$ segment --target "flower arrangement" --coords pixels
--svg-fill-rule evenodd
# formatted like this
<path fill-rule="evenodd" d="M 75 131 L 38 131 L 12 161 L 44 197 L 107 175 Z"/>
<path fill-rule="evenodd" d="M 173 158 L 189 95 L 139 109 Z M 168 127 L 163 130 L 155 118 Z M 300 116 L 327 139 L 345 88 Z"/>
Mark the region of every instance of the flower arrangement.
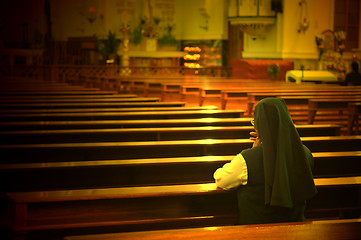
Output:
<path fill-rule="evenodd" d="M 120 29 L 120 31 L 124 34 L 126 34 L 132 32 L 131 28 L 130 28 L 129 24 L 125 25 L 124 23 Z"/>
<path fill-rule="evenodd" d="M 153 38 L 157 38 L 158 36 L 158 34 L 157 27 L 160 21 L 160 19 L 158 18 L 154 18 L 153 21 L 148 21 L 150 22 L 145 21 L 144 25 L 143 23 L 142 33 L 144 37 Z"/>
<path fill-rule="evenodd" d="M 337 44 L 338 52 L 339 50 L 341 57 L 345 48 L 345 43 L 346 35 L 344 31 L 337 31 L 339 32 L 335 32 L 335 36 Z"/>
<path fill-rule="evenodd" d="M 320 60 L 324 52 L 324 47 L 322 35 L 318 34 L 316 34 L 315 39 L 316 43 L 319 53 L 319 60 Z"/>
<path fill-rule="evenodd" d="M 145 37 L 152 38 L 156 38 L 158 35 L 157 31 L 156 31 L 154 26 L 149 24 L 150 25 L 146 25 L 142 31 L 143 36 Z"/>
<path fill-rule="evenodd" d="M 141 18 L 139 23 L 133 30 L 131 35 L 131 39 L 134 45 L 139 45 L 142 41 L 143 37 L 152 38 L 158 38 L 159 33 L 158 32 L 157 27 L 160 21 L 160 19 L 156 18 L 154 18 L 152 22 L 147 21 L 147 19 L 143 18 Z"/>

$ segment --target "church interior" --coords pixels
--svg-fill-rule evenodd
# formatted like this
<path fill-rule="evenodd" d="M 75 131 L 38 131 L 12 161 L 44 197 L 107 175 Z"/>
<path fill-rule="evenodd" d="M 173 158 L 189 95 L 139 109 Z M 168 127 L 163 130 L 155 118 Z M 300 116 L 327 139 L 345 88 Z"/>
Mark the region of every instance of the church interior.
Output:
<path fill-rule="evenodd" d="M 0 2 L 0 238 L 12 240 L 82 240 L 89 239 L 124 240 L 203 239 L 361 239 L 361 138 L 359 125 L 361 109 L 361 76 L 358 69 L 361 55 L 361 0 L 62 0 L 14 0 Z M 253 146 L 251 132 L 255 131 L 255 105 L 266 98 L 276 98 L 285 103 L 302 143 L 313 153 L 312 175 L 317 194 L 305 202 L 304 222 L 275 222 L 239 225 L 237 221 L 241 207 L 237 200 L 237 190 L 223 190 L 215 185 L 214 172 L 231 161 L 236 155 Z M 350 82 L 350 73 L 360 78 Z"/>

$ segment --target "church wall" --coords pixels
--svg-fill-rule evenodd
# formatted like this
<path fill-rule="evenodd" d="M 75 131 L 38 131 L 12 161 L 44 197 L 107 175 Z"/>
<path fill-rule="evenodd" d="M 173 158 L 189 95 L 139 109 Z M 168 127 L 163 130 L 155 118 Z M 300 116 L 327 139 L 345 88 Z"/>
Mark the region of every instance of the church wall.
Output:
<path fill-rule="evenodd" d="M 306 5 L 299 6 L 300 1 L 290 0 L 283 0 L 284 12 L 277 15 L 276 22 L 264 36 L 255 37 L 244 34 L 242 58 L 290 59 L 295 61 L 295 68 L 304 65 L 316 70 L 317 58 L 318 54 L 315 42 L 315 34 L 327 29 L 333 29 L 333 22 L 334 0 L 305 0 Z M 120 30 L 124 24 L 129 24 L 133 28 L 139 25 L 141 17 L 147 14 L 146 0 L 64 0 L 60 1 L 50 0 L 52 28 L 53 38 L 57 41 L 65 41 L 70 37 L 81 37 L 90 36 L 105 37 L 110 30 L 121 36 Z M 161 19 L 159 27 L 162 32 L 168 24 L 173 26 L 173 33 L 177 40 L 227 40 L 227 1 L 219 0 L 150 0 L 154 8 L 154 16 Z M 5 42 L 10 43 L 15 47 L 32 47 L 39 38 L 44 39 L 46 31 L 46 23 L 44 11 L 44 0 L 31 1 L 21 0 L 1 1 L 1 15 L 0 19 L 1 33 L 1 44 Z M 308 28 L 304 31 L 298 32 L 300 22 L 305 18 L 308 23 Z M 352 54 L 346 53 L 343 58 L 350 60 Z M 26 36 L 28 43 L 24 45 L 24 31 Z M 94 13 L 90 13 L 90 9 L 94 9 Z M 361 42 L 361 31 L 359 31 L 360 37 Z"/>
<path fill-rule="evenodd" d="M 223 39 L 227 39 L 227 30 L 226 11 L 225 7 L 226 1 L 220 0 L 175 0 L 177 16 L 177 24 L 176 28 L 177 34 L 177 38 L 183 40 L 202 40 Z"/>

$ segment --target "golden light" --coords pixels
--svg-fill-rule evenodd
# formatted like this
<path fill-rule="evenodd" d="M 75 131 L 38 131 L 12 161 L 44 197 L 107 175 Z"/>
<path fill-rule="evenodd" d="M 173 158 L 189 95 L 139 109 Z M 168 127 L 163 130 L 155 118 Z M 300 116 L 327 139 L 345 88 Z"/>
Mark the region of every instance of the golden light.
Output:
<path fill-rule="evenodd" d="M 200 64 L 196 63 L 184 63 L 184 66 L 190 68 L 200 68 Z"/>
<path fill-rule="evenodd" d="M 201 48 L 197 47 L 186 47 L 185 46 L 184 51 L 189 52 L 201 52 Z"/>
<path fill-rule="evenodd" d="M 214 144 L 219 142 L 219 140 L 217 139 L 204 139 L 200 140 L 202 142 L 200 143 L 207 144 Z"/>
<path fill-rule="evenodd" d="M 192 55 L 188 54 L 183 57 L 186 61 L 187 60 L 195 61 L 200 59 L 200 54 L 196 54 Z"/>
<path fill-rule="evenodd" d="M 214 118 L 203 118 L 199 120 L 202 122 L 209 123 L 213 123 L 219 121 L 218 119 Z"/>

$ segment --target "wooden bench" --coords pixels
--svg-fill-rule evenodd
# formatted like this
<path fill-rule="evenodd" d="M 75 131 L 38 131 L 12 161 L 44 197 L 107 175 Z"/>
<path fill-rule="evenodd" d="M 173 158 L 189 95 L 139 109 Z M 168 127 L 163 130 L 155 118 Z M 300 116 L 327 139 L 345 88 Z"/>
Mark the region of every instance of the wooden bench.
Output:
<path fill-rule="evenodd" d="M 118 84 L 118 80 L 117 77 L 119 76 L 103 76 L 99 78 L 100 88 L 105 90 L 110 89 L 116 89 Z"/>
<path fill-rule="evenodd" d="M 152 92 L 156 92 L 160 94 L 161 101 L 165 101 L 166 94 L 175 93 L 181 94 L 182 90 L 182 88 L 183 80 L 174 81 L 166 80 L 167 81 L 162 80 L 158 81 L 154 80 L 121 80 L 120 83 L 120 89 L 121 89 L 126 92 L 133 93 L 137 92 L 145 97 L 150 96 L 148 95 Z"/>
<path fill-rule="evenodd" d="M 144 92 L 144 96 L 147 97 L 149 97 L 149 94 L 152 93 L 156 92 L 160 94 L 161 99 L 164 100 L 165 94 L 163 91 L 164 91 L 164 84 L 162 83 L 156 83 L 148 82 L 147 84 L 146 82 L 146 87 Z"/>
<path fill-rule="evenodd" d="M 305 89 L 269 89 L 261 91 L 260 89 L 234 89 L 230 90 L 222 90 L 221 99 L 222 105 L 222 109 L 226 109 L 226 105 L 229 100 L 239 100 L 247 102 L 248 108 L 247 106 L 247 111 L 250 116 L 252 115 L 254 105 L 259 101 L 264 98 L 269 97 L 292 96 L 310 95 L 319 94 L 332 94 L 332 93 L 313 90 L 313 91 Z M 357 94 L 355 93 L 348 93 L 351 94 Z"/>
<path fill-rule="evenodd" d="M 166 97 L 167 94 L 181 94 L 182 92 L 182 86 L 181 84 L 173 83 L 164 83 L 163 86 L 161 98 L 164 101 Z"/>
<path fill-rule="evenodd" d="M 166 99 L 166 95 L 169 94 L 175 94 L 173 93 L 180 94 L 181 96 L 181 101 L 184 101 L 185 99 L 185 95 L 182 95 L 182 83 L 170 82 L 164 82 L 164 81 L 160 83 L 156 82 L 149 82 L 145 83 L 144 96 L 149 96 L 149 95 L 152 91 L 153 93 L 156 92 L 160 94 L 161 101 L 163 101 Z"/>
<path fill-rule="evenodd" d="M 298 89 L 294 88 L 292 89 L 270 89 L 261 91 L 260 89 L 242 89 L 222 90 L 222 109 L 225 109 L 227 104 L 228 100 L 247 100 L 248 108 L 248 113 L 252 115 L 253 108 L 256 103 L 262 99 L 268 97 L 281 97 L 290 96 L 303 98 L 306 97 L 317 96 L 315 97 L 324 96 L 339 96 L 341 92 L 343 96 L 361 96 L 361 91 L 350 91 L 343 89 L 327 89 L 329 88 L 323 89 L 312 89 L 302 88 Z"/>
<path fill-rule="evenodd" d="M 248 240 L 261 239 L 279 240 L 300 239 L 334 239 L 341 240 L 358 239 L 360 235 L 359 230 L 361 227 L 361 219 L 349 219 L 345 220 L 326 220 L 310 221 L 299 223 L 284 223 L 272 224 L 228 226 L 219 226 L 204 228 L 196 228 L 178 229 L 151 231 L 119 233 L 112 233 L 88 235 L 68 236 L 64 240 L 121 240 L 167 240 L 171 239 L 184 240 L 194 239 L 201 240 L 215 239 L 220 240 L 225 240 L 234 239 L 235 236 L 240 239 Z"/>
<path fill-rule="evenodd" d="M 291 95 L 283 96 L 277 96 L 277 98 L 279 98 L 284 99 L 287 105 L 304 105 L 308 110 L 308 100 L 311 99 L 315 99 L 334 98 L 344 98 L 346 97 L 342 95 L 345 93 L 340 93 L 337 95 L 333 95 L 335 96 L 328 94 L 330 95 L 314 95 L 296 96 L 289 96 Z M 345 96 L 353 98 L 355 96 Z"/>
<path fill-rule="evenodd" d="M 163 105 L 161 106 L 163 107 L 150 107 L 146 108 L 142 107 L 134 108 L 67 108 L 51 109 L 53 108 L 47 109 L 9 109 L 1 110 L 0 108 L 0 113 L 12 114 L 17 113 L 25 114 L 42 113 L 73 113 L 96 112 L 126 112 L 159 111 L 182 111 L 205 110 L 218 110 L 218 107 L 214 106 L 194 107 L 167 107 Z"/>
<path fill-rule="evenodd" d="M 238 118 L 243 117 L 245 110 L 192 110 L 188 111 L 154 111 L 132 112 L 102 112 L 80 113 L 46 113 L 24 114 L 0 114 L 0 121 L 43 121 L 56 120 L 60 121 L 89 120 L 133 120 L 140 119 L 144 120 L 149 119 L 175 119 L 208 118 L 216 117 L 225 118 Z"/>
<path fill-rule="evenodd" d="M 87 129 L 91 128 L 95 129 L 110 128 L 128 128 L 171 127 L 189 127 L 212 126 L 250 126 L 251 118 L 198 118 L 196 119 L 165 119 L 143 120 L 109 120 L 77 121 L 42 121 L 0 122 L 0 128 L 2 131 L 19 130 L 45 130 L 76 129 Z"/>
<path fill-rule="evenodd" d="M 86 94 L 82 95 L 74 95 L 71 94 L 67 95 L 26 95 L 6 96 L 0 96 L 0 101 L 22 100 L 30 100 L 30 101 L 34 99 L 39 101 L 44 99 L 48 100 L 55 99 L 94 99 L 121 98 L 133 98 L 137 97 L 136 95 L 132 94 L 98 94 L 90 95 Z"/>
<path fill-rule="evenodd" d="M 353 129 L 355 126 L 355 131 L 357 135 L 359 132 L 359 119 L 358 117 L 361 113 L 361 103 L 349 103 L 348 106 L 348 114 L 349 114 L 348 118 L 348 122 L 347 131 L 349 135 L 353 134 Z"/>
<path fill-rule="evenodd" d="M 253 126 L 208 126 L 204 127 L 177 127 L 145 128 L 89 129 L 50 130 L 16 131 L 0 131 L 0 144 L 4 145 L 13 144 L 28 144 L 49 143 L 82 142 L 90 142 L 143 141 L 151 141 L 203 139 L 246 139 L 250 137 L 250 132 L 255 130 Z M 341 125 L 298 125 L 296 126 L 300 136 L 336 136 L 340 135 Z"/>
<path fill-rule="evenodd" d="M 150 186 L 115 188 L 85 189 L 79 189 L 33 192 L 16 192 L 7 194 L 10 208 L 10 225 L 16 236 L 24 235 L 28 232 L 37 231 L 63 230 L 75 234 L 77 229 L 86 229 L 90 232 L 100 228 L 115 227 L 120 231 L 125 231 L 166 228 L 172 225 L 178 227 L 198 227 L 228 225 L 235 223 L 237 216 L 236 191 L 224 191 L 216 187 L 214 183 L 200 184 Z M 360 211 L 360 200 L 358 196 L 361 185 L 361 177 L 345 177 L 341 178 L 327 178 L 315 179 L 315 183 L 319 191 L 317 197 L 310 200 L 306 211 L 324 211 L 328 212 L 334 209 L 338 212 Z M 346 193 L 340 196 L 340 192 Z M 349 197 L 353 196 L 352 201 Z"/>
<path fill-rule="evenodd" d="M 96 74 L 90 75 L 84 74 L 78 77 L 84 79 L 84 81 L 83 85 L 87 87 L 96 87 L 100 88 L 101 87 L 98 83 L 98 76 L 94 75 Z"/>
<path fill-rule="evenodd" d="M 345 91 L 341 90 L 337 91 L 333 90 L 328 91 L 324 89 L 310 90 L 306 88 L 302 89 L 272 89 L 264 90 L 259 93 L 260 89 L 236 89 L 238 88 L 230 89 L 225 89 L 221 87 L 217 88 L 213 87 L 203 88 L 205 87 L 199 89 L 200 106 L 202 106 L 205 98 L 221 98 L 221 109 L 226 109 L 226 106 L 229 100 L 236 100 L 247 101 L 248 105 L 248 113 L 251 114 L 254 106 L 257 102 L 264 98 L 269 97 L 294 96 L 314 96 L 318 97 L 323 95 L 324 96 L 339 96 L 340 92 L 342 92 L 342 95 L 351 96 L 361 96 L 361 91 Z M 189 90 L 191 94 L 197 94 L 197 90 L 193 92 Z M 185 86 L 185 90 L 190 89 L 190 87 L 186 88 Z"/>
<path fill-rule="evenodd" d="M 118 84 L 119 84 L 119 75 L 114 75 L 102 76 L 98 74 L 93 74 L 89 75 L 83 75 L 82 78 L 84 79 L 82 84 L 88 87 L 97 87 L 103 90 L 110 89 L 117 89 Z M 122 90 L 120 89 L 118 89 L 118 90 Z"/>
<path fill-rule="evenodd" d="M 88 87 L 97 87 L 104 90 L 105 89 L 115 89 L 115 84 L 116 86 L 117 81 L 116 77 L 110 76 L 112 75 L 106 76 L 101 76 L 101 75 L 97 73 L 95 75 L 94 73 L 92 74 L 85 75 L 83 76 L 84 80 L 84 83 L 82 83 Z"/>
<path fill-rule="evenodd" d="M 2 87 L 1 90 L 5 90 L 11 92 L 15 92 L 22 91 L 26 92 L 33 91 L 47 91 L 51 92 L 53 91 L 57 92 L 58 91 L 65 91 L 63 92 L 69 91 L 67 92 L 76 91 L 85 92 L 94 91 L 98 91 L 101 89 L 97 88 L 86 88 L 82 86 L 70 86 L 72 85 L 64 86 L 51 86 L 53 85 L 45 86 L 37 86 L 35 83 L 34 85 L 26 86 L 18 86 L 7 88 Z"/>
<path fill-rule="evenodd" d="M 157 98 L 143 98 L 133 97 L 127 98 L 121 97 L 117 98 L 115 97 L 113 98 L 76 98 L 70 99 L 72 98 L 56 99 L 8 99 L 4 101 L 3 102 L 7 104 L 22 104 L 27 105 L 25 104 L 44 103 L 48 104 L 57 103 L 118 103 L 139 102 L 157 102 L 161 99 Z"/>
<path fill-rule="evenodd" d="M 348 103 L 361 102 L 361 98 L 352 98 L 344 97 L 342 98 L 331 98 L 313 99 L 309 99 L 308 104 L 308 112 L 309 110 L 308 117 L 308 123 L 311 124 L 313 123 L 317 113 L 317 111 L 322 110 L 336 110 L 341 111 L 348 110 Z"/>
<path fill-rule="evenodd" d="M 282 93 L 248 93 L 248 114 L 252 114 L 254 106 L 257 102 L 267 97 L 280 97 L 286 99 L 286 97 L 296 97 L 296 95 L 298 99 L 302 99 L 303 98 L 304 100 L 309 99 L 316 99 L 320 98 L 321 95 L 323 97 L 320 99 L 324 99 L 339 98 L 341 94 L 343 98 L 356 98 L 361 95 L 361 91 L 360 93 L 350 92 L 352 93 L 346 93 L 341 91 L 339 92 L 333 91 L 335 92 L 316 92 L 310 93 L 306 92 L 293 94 L 288 92 Z M 288 101 L 288 104 L 290 104 L 290 101 Z M 352 94 L 356 94 L 357 95 L 352 95 Z"/>
<path fill-rule="evenodd" d="M 192 85 L 188 86 L 189 85 L 184 86 L 183 84 L 181 94 L 181 101 L 185 101 L 187 95 L 196 95 L 198 99 L 200 95 L 201 94 L 202 88 L 196 85 Z M 202 106 L 201 102 L 199 102 L 199 106 Z"/>
<path fill-rule="evenodd" d="M 209 156 L 185 157 L 134 159 L 106 160 L 86 161 L 55 162 L 37 163 L 9 163 L 0 165 L 0 180 L 2 183 L 0 187 L 0 192 L 54 190 L 65 189 L 103 188 L 104 187 L 120 187 L 152 185 L 189 184 L 210 182 L 214 181 L 213 176 L 214 171 L 233 159 L 235 156 L 229 155 L 227 156 Z M 361 151 L 353 151 L 345 152 L 317 152 L 313 153 L 315 164 L 313 172 L 314 177 L 333 177 L 360 176 Z"/>
<path fill-rule="evenodd" d="M 223 90 L 221 96 L 221 109 L 226 109 L 226 106 L 229 100 L 237 100 L 246 101 L 248 98 L 247 92 L 246 91 L 228 90 Z"/>
<path fill-rule="evenodd" d="M 323 98 L 339 98 L 348 97 L 352 98 L 361 96 L 361 92 L 322 92 L 318 93 L 308 93 L 300 94 L 296 93 L 292 94 L 293 93 L 287 94 L 277 94 L 276 97 L 284 99 L 287 104 L 294 105 L 308 105 L 308 99 L 313 98 L 317 99 L 318 98 L 322 99 Z"/>
<path fill-rule="evenodd" d="M 184 107 L 186 102 L 136 102 L 132 102 L 118 103 L 38 103 L 32 104 L 16 103 L 10 104 L 4 103 L 0 103 L 0 110 L 5 109 L 42 109 L 47 108 L 45 109 L 66 108 L 111 108 L 109 107 L 119 108 L 142 107 L 140 108 L 151 107 Z"/>
<path fill-rule="evenodd" d="M 222 96 L 222 90 L 218 89 L 210 88 L 202 88 L 200 94 L 199 105 L 201 106 L 203 105 L 206 98 L 221 98 Z M 221 105 L 221 109 L 225 109 L 225 106 L 222 105 L 224 104 L 222 101 Z"/>
<path fill-rule="evenodd" d="M 269 93 L 276 92 L 285 94 L 286 93 L 304 93 L 306 92 L 310 94 L 343 92 L 350 95 L 355 95 L 360 93 L 360 89 L 344 87 L 337 87 L 324 85 L 316 86 L 312 84 L 304 84 L 301 86 L 295 86 L 294 84 L 280 83 L 274 84 L 272 85 L 270 81 L 263 81 L 259 82 L 242 80 L 242 81 L 227 80 L 225 79 L 220 80 L 216 79 L 208 80 L 195 79 L 190 82 L 185 79 L 173 81 L 167 80 L 159 80 L 149 79 L 151 80 L 142 79 L 140 80 L 132 80 L 126 81 L 126 87 L 130 86 L 138 90 L 141 94 L 145 94 L 149 90 L 153 90 L 164 94 L 167 85 L 173 88 L 170 92 L 180 93 L 184 102 L 186 95 L 196 95 L 199 99 L 200 106 L 202 106 L 205 98 L 212 97 L 222 98 L 222 102 L 221 106 L 224 107 L 228 99 L 238 99 L 245 100 L 247 97 L 247 93 L 258 92 Z"/>
<path fill-rule="evenodd" d="M 196 95 L 199 99 L 199 106 L 203 105 L 206 98 L 218 98 L 222 99 L 221 104 L 221 109 L 225 109 L 226 105 L 225 106 L 225 101 L 223 101 L 222 96 L 224 96 L 224 92 L 227 91 L 224 86 L 216 86 L 218 85 L 210 86 L 200 86 L 195 84 L 193 85 L 188 85 L 182 86 L 182 91 L 181 95 L 183 100 L 185 99 L 186 95 Z"/>
<path fill-rule="evenodd" d="M 145 95 L 146 85 L 145 81 L 137 80 L 135 81 L 131 81 L 131 84 L 129 89 L 129 93 L 134 94 L 139 93 L 143 95 Z"/>
<path fill-rule="evenodd" d="M 164 89 L 164 83 L 168 81 L 155 81 L 151 79 L 149 80 L 136 80 L 130 81 L 129 90 L 130 93 L 137 93 L 146 97 L 148 96 L 150 92 L 159 92 L 162 96 L 162 93 Z"/>
<path fill-rule="evenodd" d="M 96 160 L 102 159 L 106 160 L 119 159 L 153 158 L 168 157 L 182 157 L 212 155 L 236 155 L 243 149 L 251 147 L 253 142 L 248 139 L 205 139 L 201 140 L 186 140 L 164 141 L 126 142 L 104 142 L 82 143 L 33 144 L 7 145 L 0 145 L 1 163 L 7 163 L 42 162 L 73 161 Z M 302 142 L 313 152 L 344 151 L 356 151 L 360 150 L 361 142 L 361 136 L 329 136 L 327 137 L 301 137 Z"/>
<path fill-rule="evenodd" d="M 99 89 L 95 90 L 91 90 L 87 89 L 83 91 L 77 90 L 71 90 L 67 91 L 63 90 L 48 90 L 50 89 L 42 90 L 37 88 L 37 89 L 27 91 L 23 90 L 16 90 L 12 91 L 6 90 L 7 91 L 2 90 L 0 91 L 0 95 L 5 96 L 21 96 L 25 95 L 30 96 L 42 96 L 69 95 L 104 95 L 115 94 L 118 92 L 112 91 L 100 91 Z"/>

